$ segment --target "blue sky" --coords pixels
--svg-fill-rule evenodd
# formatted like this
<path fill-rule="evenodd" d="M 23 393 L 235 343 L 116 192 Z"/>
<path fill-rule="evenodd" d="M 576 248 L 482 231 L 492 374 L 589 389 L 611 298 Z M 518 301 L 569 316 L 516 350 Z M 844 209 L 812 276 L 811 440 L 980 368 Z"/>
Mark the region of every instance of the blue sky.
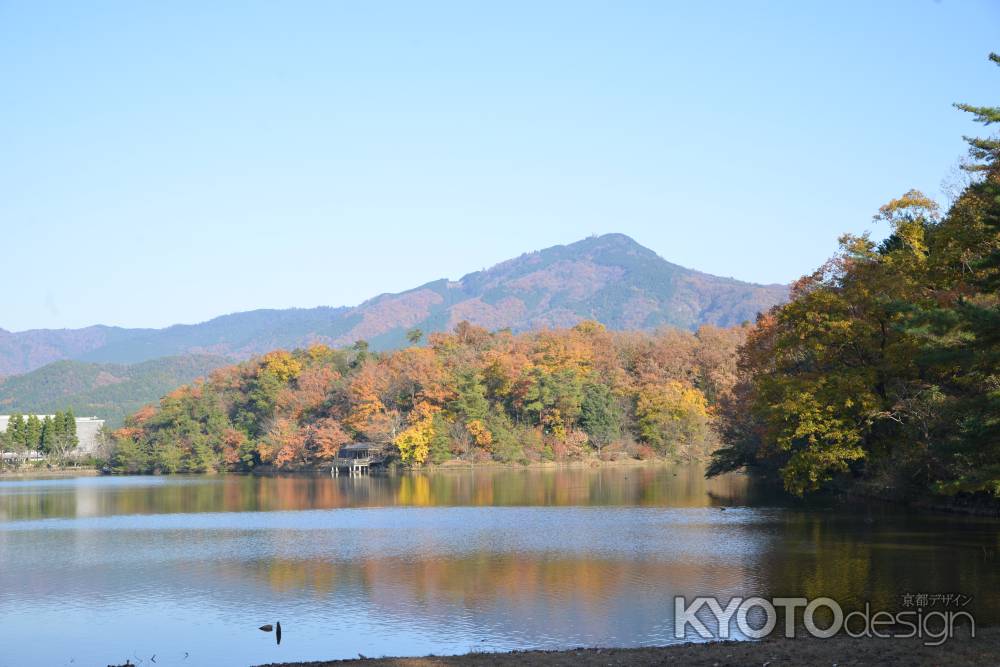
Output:
<path fill-rule="evenodd" d="M 261 2 L 0 2 L 0 329 L 105 325 L 160 326 L 254 308 L 351 304 L 441 277 L 454 278 L 531 250 L 607 232 L 625 232 L 671 261 L 712 273 L 758 282 L 787 282 L 816 267 L 835 250 L 838 235 L 873 228 L 871 217 L 881 203 L 913 186 L 937 196 L 964 149 L 961 135 L 980 132 L 951 102 L 1000 103 L 1000 73 L 985 57 L 1000 46 L 1000 4 L 994 1 L 816 2 Z"/>

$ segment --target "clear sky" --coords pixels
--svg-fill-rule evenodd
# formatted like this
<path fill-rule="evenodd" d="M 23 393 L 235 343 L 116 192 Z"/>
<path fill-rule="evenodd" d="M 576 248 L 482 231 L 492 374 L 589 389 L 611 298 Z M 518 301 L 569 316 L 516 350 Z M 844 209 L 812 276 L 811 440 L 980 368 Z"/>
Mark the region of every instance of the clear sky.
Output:
<path fill-rule="evenodd" d="M 528 251 L 607 232 L 624 232 L 671 261 L 712 273 L 758 282 L 787 282 L 816 267 L 834 251 L 839 233 L 868 229 L 877 206 L 913 186 L 940 197 L 941 185 L 965 150 L 960 136 L 981 131 L 950 106 L 953 101 L 1000 103 L 1000 73 L 985 57 L 1000 46 L 1000 2 L 994 0 L 871 2 L 376 2 L 144 2 L 0 0 L 0 327 L 13 330 L 106 324 L 160 326 L 262 307 L 348 305 L 442 277 L 454 278 Z"/>

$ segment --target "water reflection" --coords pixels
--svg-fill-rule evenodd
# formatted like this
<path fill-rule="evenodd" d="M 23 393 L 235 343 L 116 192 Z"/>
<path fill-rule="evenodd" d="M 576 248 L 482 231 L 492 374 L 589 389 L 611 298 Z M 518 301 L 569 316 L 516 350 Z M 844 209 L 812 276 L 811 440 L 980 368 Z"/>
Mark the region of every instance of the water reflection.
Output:
<path fill-rule="evenodd" d="M 1000 619 L 994 592 L 1000 583 L 1000 567 L 983 555 L 1000 547 L 996 522 L 901 514 L 889 508 L 841 512 L 780 506 L 755 494 L 740 475 L 706 482 L 698 468 L 660 468 L 458 471 L 390 478 L 124 478 L 32 483 L 0 483 L 0 617 L 9 636 L 23 638 L 0 649 L 0 665 L 98 664 L 157 656 L 157 665 L 232 665 L 364 655 L 441 653 L 535 647 L 659 644 L 673 642 L 673 595 L 831 596 L 847 604 L 865 601 L 896 609 L 904 592 L 961 592 L 977 596 L 973 606 L 981 623 Z M 281 620 L 284 633 L 280 647 L 256 627 Z"/>
<path fill-rule="evenodd" d="M 706 480 L 699 466 L 645 466 L 616 468 L 501 469 L 456 470 L 408 475 L 332 478 L 327 475 L 268 477 L 237 476 L 215 477 L 105 477 L 30 481 L 0 482 L 0 520 L 100 516 L 132 514 L 265 511 L 394 506 L 673 506 L 696 507 L 747 502 L 748 486 L 745 476 L 735 476 Z"/>

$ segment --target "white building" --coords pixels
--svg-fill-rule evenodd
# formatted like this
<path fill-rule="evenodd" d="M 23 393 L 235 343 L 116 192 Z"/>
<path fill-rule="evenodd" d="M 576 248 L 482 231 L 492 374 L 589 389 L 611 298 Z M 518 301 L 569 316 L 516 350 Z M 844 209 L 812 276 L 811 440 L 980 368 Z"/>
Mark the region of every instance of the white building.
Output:
<path fill-rule="evenodd" d="M 95 453 L 99 442 L 98 435 L 105 421 L 96 417 L 77 417 L 75 420 L 77 433 L 78 446 L 72 453 L 76 455 L 90 455 Z M 5 432 L 9 425 L 10 415 L 0 415 L 0 433 Z M 47 417 L 54 419 L 54 415 L 35 415 L 39 420 L 43 420 Z M 22 415 L 26 420 L 29 415 Z"/>

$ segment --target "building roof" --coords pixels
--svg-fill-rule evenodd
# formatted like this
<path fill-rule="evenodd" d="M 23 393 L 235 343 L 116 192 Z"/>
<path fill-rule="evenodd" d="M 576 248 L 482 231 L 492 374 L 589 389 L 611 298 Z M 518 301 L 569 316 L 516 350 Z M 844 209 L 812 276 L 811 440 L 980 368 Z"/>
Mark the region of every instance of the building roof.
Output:
<path fill-rule="evenodd" d="M 364 451 L 381 448 L 381 446 L 375 443 L 367 442 L 357 442 L 342 446 L 341 451 Z"/>

